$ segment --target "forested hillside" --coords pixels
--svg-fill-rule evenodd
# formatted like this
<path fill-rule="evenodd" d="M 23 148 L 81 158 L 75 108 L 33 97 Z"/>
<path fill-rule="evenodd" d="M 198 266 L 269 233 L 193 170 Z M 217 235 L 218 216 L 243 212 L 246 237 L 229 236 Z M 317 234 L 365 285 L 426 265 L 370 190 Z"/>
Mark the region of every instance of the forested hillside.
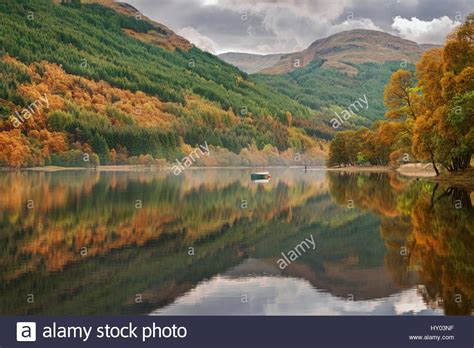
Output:
<path fill-rule="evenodd" d="M 131 157 L 149 156 L 173 160 L 197 144 L 207 143 L 212 146 L 221 147 L 237 154 L 244 149 L 258 152 L 266 147 L 278 151 L 322 153 L 325 145 L 306 133 L 316 135 L 325 132 L 325 128 L 310 109 L 256 81 L 240 71 L 211 55 L 184 43 L 183 39 L 161 26 L 139 16 L 129 16 L 100 4 L 81 4 L 77 1 L 60 5 L 48 0 L 8 0 L 0 2 L 0 48 L 1 62 L 0 103 L 2 118 L 0 122 L 0 165 L 18 166 L 53 164 L 80 165 L 84 153 L 90 154 L 96 163 L 126 162 Z M 33 102 L 37 107 L 27 120 L 15 122 Z M 42 106 L 37 103 L 40 97 L 49 99 Z"/>
<path fill-rule="evenodd" d="M 351 128 L 359 126 L 369 126 L 374 122 L 382 118 L 385 112 L 385 107 L 383 101 L 383 93 L 384 87 L 389 80 L 392 73 L 400 68 L 400 61 L 392 61 L 381 64 L 375 63 L 346 63 L 359 71 L 356 75 L 350 76 L 345 72 L 339 70 L 322 67 L 326 60 L 315 60 L 305 66 L 287 73 L 278 75 L 260 74 L 255 75 L 256 80 L 262 82 L 306 106 L 319 111 L 326 121 L 334 117 L 335 113 L 347 107 L 360 97 L 366 96 L 369 104 L 367 109 L 362 110 L 347 123 L 344 128 Z M 407 69 L 414 69 L 414 65 L 407 63 Z"/>

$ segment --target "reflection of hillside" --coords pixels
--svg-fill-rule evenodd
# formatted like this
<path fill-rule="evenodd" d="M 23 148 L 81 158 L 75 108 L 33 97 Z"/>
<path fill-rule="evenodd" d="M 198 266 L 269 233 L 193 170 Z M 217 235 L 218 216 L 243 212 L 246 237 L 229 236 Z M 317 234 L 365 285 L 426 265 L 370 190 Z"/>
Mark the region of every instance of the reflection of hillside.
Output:
<path fill-rule="evenodd" d="M 60 270 L 69 262 L 83 259 L 80 253 L 86 246 L 88 258 L 126 245 L 135 244 L 140 245 L 165 233 L 184 231 L 189 239 L 196 239 L 227 226 L 244 217 L 267 220 L 302 203 L 311 196 L 324 190 L 322 181 L 298 181 L 297 185 L 285 185 L 293 179 L 289 175 L 276 179 L 268 186 L 255 185 L 238 171 L 230 171 L 220 177 L 224 180 L 214 180 L 215 171 L 189 172 L 182 178 L 147 173 L 91 174 L 80 173 L 52 174 L 37 173 L 25 174 L 11 173 L 3 176 L 2 195 L 14 201 L 0 201 L 2 211 L 6 212 L 3 219 L 8 221 L 8 233 L 2 235 L 6 240 L 25 230 L 31 231 L 14 245 L 16 252 L 30 255 L 28 262 L 22 263 L 22 267 L 15 267 L 18 262 L 13 262 L 5 269 L 16 268 L 6 277 L 11 278 L 34 270 L 44 264 L 49 271 Z M 34 203 L 34 209 L 24 209 L 30 198 Z M 142 201 L 143 209 L 135 209 L 136 199 Z M 241 208 L 243 198 L 248 202 L 248 209 Z M 7 265 L 9 260 L 4 258 L 1 264 Z"/>
<path fill-rule="evenodd" d="M 372 299 L 390 296 L 409 285 L 415 284 L 414 279 L 410 279 L 409 284 L 400 285 L 395 283 L 388 275 L 383 265 L 385 249 L 384 243 L 379 234 L 380 219 L 374 216 L 363 212 L 359 209 L 351 209 L 341 208 L 334 204 L 333 199 L 325 193 L 308 199 L 305 204 L 297 207 L 293 211 L 293 219 L 291 224 L 269 224 L 261 234 L 260 239 L 246 249 L 242 250 L 244 255 L 258 258 L 259 262 L 244 263 L 236 269 L 228 270 L 225 275 L 233 274 L 242 275 L 248 274 L 265 275 L 265 271 L 274 274 L 268 267 L 277 265 L 276 261 L 282 251 L 289 250 L 310 234 L 314 237 L 318 250 L 314 252 L 309 252 L 303 255 L 286 269 L 280 275 L 306 279 L 316 288 L 326 291 L 337 297 L 346 298 L 352 293 L 355 300 Z M 266 264 L 261 264 L 264 259 Z"/>
<path fill-rule="evenodd" d="M 2 234 L 5 244 L 23 231 L 31 231 L 12 246 L 17 254 L 25 254 L 29 257 L 19 266 L 17 260 L 19 256 L 2 258 L 0 264 L 5 265 L 5 279 L 11 279 L 44 266 L 49 271 L 61 270 L 68 263 L 97 255 L 132 244 L 141 245 L 166 233 L 184 233 L 190 241 L 211 234 L 244 218 L 267 221 L 303 203 L 310 197 L 324 190 L 323 181 L 293 180 L 296 174 L 277 177 L 267 186 L 256 185 L 239 171 L 229 171 L 217 179 L 216 172 L 207 170 L 186 172 L 184 178 L 152 173 L 89 174 L 85 173 L 48 174 L 40 173 L 25 174 L 11 173 L 0 177 L 4 184 L 0 186 L 4 198 L 0 203 L 10 233 Z M 34 203 L 34 209 L 24 209 L 30 198 Z M 241 209 L 242 200 L 247 201 L 248 208 Z M 143 207 L 136 209 L 137 199 Z"/>
<path fill-rule="evenodd" d="M 240 264 L 226 271 L 223 275 L 229 278 L 235 278 L 253 276 L 286 276 L 306 280 L 310 283 L 317 289 L 326 291 L 337 297 L 345 299 L 352 295 L 355 301 L 367 299 L 373 299 L 387 297 L 396 293 L 399 289 L 393 282 L 382 266 L 362 268 L 358 267 L 359 260 L 353 256 L 348 258 L 327 263 L 323 262 L 323 267 L 320 269 L 316 269 L 303 262 L 296 262 L 291 264 L 283 271 L 279 269 L 274 259 L 268 260 L 262 260 L 249 258 Z"/>
<path fill-rule="evenodd" d="M 384 298 L 392 295 L 396 293 L 400 290 L 387 273 L 383 266 L 363 268 L 358 267 L 358 260 L 353 258 L 348 258 L 337 262 L 323 263 L 322 269 L 316 269 L 302 262 L 296 262 L 291 264 L 283 272 L 279 269 L 274 259 L 265 261 L 254 259 L 248 259 L 241 264 L 225 272 L 224 275 L 230 278 L 236 277 L 257 276 L 284 276 L 307 280 L 313 286 L 317 289 L 328 292 L 332 295 L 344 299 L 352 299 L 356 301 L 370 299 Z"/>
<path fill-rule="evenodd" d="M 93 173 L 85 175 L 77 173 L 64 173 L 59 181 L 49 173 L 10 172 L 0 174 L 0 212 L 3 212 L 2 220 L 9 216 L 11 222 L 16 222 L 16 218 L 22 217 L 22 223 L 33 223 L 30 221 L 23 221 L 26 216 L 24 212 L 27 207 L 28 200 L 32 200 L 34 204 L 34 210 L 30 211 L 44 213 L 56 208 L 64 207 L 72 195 L 77 197 L 91 192 L 93 186 L 96 185 L 99 179 L 99 174 Z"/>

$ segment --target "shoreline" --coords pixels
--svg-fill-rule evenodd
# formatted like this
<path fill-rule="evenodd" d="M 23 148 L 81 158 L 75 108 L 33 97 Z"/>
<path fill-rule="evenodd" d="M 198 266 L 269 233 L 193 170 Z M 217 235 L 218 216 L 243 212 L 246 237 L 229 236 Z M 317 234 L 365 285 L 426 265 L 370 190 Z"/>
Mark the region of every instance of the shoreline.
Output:
<path fill-rule="evenodd" d="M 72 171 L 94 171 L 101 172 L 124 171 L 154 171 L 156 172 L 171 171 L 173 166 L 135 165 L 103 165 L 105 166 L 89 167 L 74 167 L 52 166 L 30 167 L 18 168 L 0 167 L 0 172 L 26 172 L 30 171 L 35 172 L 49 172 Z M 265 166 L 267 165 L 245 166 L 196 166 L 187 167 L 186 170 L 224 169 L 259 169 L 270 168 L 279 169 L 283 168 L 294 169 L 304 169 L 306 166 L 297 166 L 293 165 L 287 166 L 281 165 Z M 308 166 L 307 170 L 328 170 L 328 168 L 324 166 Z"/>
<path fill-rule="evenodd" d="M 474 192 L 474 168 L 467 168 L 469 169 L 456 173 L 450 173 L 448 174 L 444 173 L 437 177 L 432 177 L 426 178 L 427 180 L 444 186 L 448 185 L 454 187 L 462 188 L 468 191 Z"/>
<path fill-rule="evenodd" d="M 470 168 L 464 171 L 457 173 L 444 173 L 437 177 L 432 169 L 419 166 L 409 166 L 403 165 L 397 168 L 388 166 L 359 166 L 337 167 L 315 166 L 307 166 L 305 170 L 310 171 L 344 172 L 353 173 L 385 173 L 394 172 L 402 176 L 423 179 L 443 185 L 447 185 L 461 187 L 474 191 L 474 168 Z M 49 166 L 22 168 L 17 169 L 5 167 L 0 167 L 0 172 L 40 172 L 51 173 L 65 171 L 121 172 L 167 172 L 172 170 L 172 166 L 126 165 L 104 165 L 106 166 L 88 167 L 71 167 Z M 284 168 L 289 169 L 300 169 L 304 170 L 306 166 L 280 166 L 195 166 L 187 168 L 187 170 L 235 169 L 280 169 Z"/>
<path fill-rule="evenodd" d="M 395 171 L 395 169 L 391 167 L 387 166 L 349 166 L 347 167 L 326 167 L 326 171 L 343 172 L 390 172 Z"/>

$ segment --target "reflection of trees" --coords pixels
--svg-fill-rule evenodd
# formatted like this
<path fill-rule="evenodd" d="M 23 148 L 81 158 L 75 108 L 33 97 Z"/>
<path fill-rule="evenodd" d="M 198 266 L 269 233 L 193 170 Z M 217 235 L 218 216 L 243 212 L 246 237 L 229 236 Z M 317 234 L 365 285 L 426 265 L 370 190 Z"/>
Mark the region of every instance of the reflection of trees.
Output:
<path fill-rule="evenodd" d="M 425 286 L 423 293 L 425 300 L 435 306 L 442 302 L 446 314 L 470 314 L 473 308 L 474 260 L 473 248 L 474 242 L 474 212 L 469 194 L 464 190 L 453 188 L 442 189 L 437 185 L 425 182 L 403 183 L 395 179 L 393 175 L 336 174 L 329 173 L 329 187 L 338 204 L 347 206 L 348 200 L 353 200 L 355 207 L 369 209 L 381 217 L 380 233 L 386 244 L 385 265 L 396 283 L 403 288 L 410 284 L 416 270 L 421 283 Z"/>
<path fill-rule="evenodd" d="M 384 258 L 386 269 L 391 275 L 395 284 L 402 288 L 407 288 L 413 284 L 413 274 L 410 270 L 407 257 L 402 257 L 401 253 L 401 248 L 405 247 L 409 236 L 411 232 L 411 226 L 410 215 L 407 216 L 399 206 L 399 196 L 406 187 L 406 182 L 400 181 L 394 173 L 348 173 L 341 172 L 337 173 L 328 173 L 330 191 L 337 203 L 346 206 L 348 201 L 352 200 L 355 207 L 362 209 L 368 209 L 375 213 L 381 218 L 380 233 L 385 243 L 386 250 Z"/>
<path fill-rule="evenodd" d="M 398 216 L 397 205 L 397 190 L 391 184 L 391 182 L 398 183 L 398 181 L 392 173 L 389 175 L 382 173 L 374 173 L 360 174 L 337 172 L 328 173 L 330 191 L 336 202 L 341 205 L 347 206 L 348 202 L 352 201 L 356 207 L 364 209 L 370 209 L 382 216 Z"/>
<path fill-rule="evenodd" d="M 419 198 L 415 203 L 412 211 L 413 237 L 415 245 L 412 252 L 413 262 L 420 263 L 420 275 L 425 285 L 426 289 L 424 296 L 429 301 L 434 303 L 442 301 L 446 314 L 470 314 L 473 308 L 474 294 L 474 272 L 472 268 L 474 264 L 473 246 L 474 242 L 474 211 L 469 196 L 465 191 L 453 188 L 449 188 L 440 194 L 424 191 L 420 192 Z"/>

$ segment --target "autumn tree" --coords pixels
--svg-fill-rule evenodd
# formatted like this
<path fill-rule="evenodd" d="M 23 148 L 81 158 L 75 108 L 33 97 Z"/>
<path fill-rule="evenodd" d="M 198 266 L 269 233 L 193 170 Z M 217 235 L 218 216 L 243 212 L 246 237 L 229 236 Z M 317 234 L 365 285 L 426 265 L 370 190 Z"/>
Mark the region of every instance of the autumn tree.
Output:
<path fill-rule="evenodd" d="M 469 15 L 464 24 L 450 36 L 443 50 L 443 71 L 444 75 L 441 81 L 442 92 L 445 99 L 446 105 L 439 120 L 437 130 L 438 135 L 437 139 L 438 144 L 436 153 L 439 161 L 450 171 L 461 170 L 469 166 L 474 147 L 473 127 L 474 121 L 474 13 Z"/>
<path fill-rule="evenodd" d="M 418 86 L 422 89 L 423 95 L 420 105 L 419 116 L 414 124 L 413 139 L 413 151 L 417 158 L 423 160 L 430 160 L 437 175 L 439 175 L 439 171 L 436 165 L 435 153 L 436 145 L 435 137 L 436 129 L 436 123 L 435 112 L 443 106 L 443 102 L 441 86 L 440 82 L 442 77 L 442 49 L 438 48 L 434 48 L 426 52 L 422 57 L 417 66 Z"/>
<path fill-rule="evenodd" d="M 474 119 L 473 113 L 474 103 L 474 45 L 473 41 L 474 25 L 474 14 L 470 14 L 462 26 L 449 36 L 444 48 L 427 51 L 417 65 L 417 73 L 420 87 L 423 93 L 422 104 L 420 115 L 415 124 L 413 150 L 421 159 L 429 157 L 437 172 L 435 162 L 439 162 L 450 172 L 464 169 L 470 166 L 470 161 L 473 153 L 474 139 L 472 127 Z"/>
<path fill-rule="evenodd" d="M 393 164 L 404 154 L 411 152 L 420 160 L 430 161 L 437 175 L 439 175 L 438 163 L 451 172 L 469 167 L 474 147 L 474 131 L 471 127 L 474 123 L 474 14 L 470 14 L 463 25 L 450 35 L 444 47 L 427 50 L 418 63 L 416 69 L 416 80 L 413 72 L 406 70 L 399 70 L 393 74 L 384 92 L 384 102 L 387 108 L 386 117 L 392 121 L 382 121 L 373 133 L 366 133 L 362 142 L 362 152 L 366 158 L 385 158 L 385 152 L 390 149 L 390 160 Z"/>
<path fill-rule="evenodd" d="M 291 127 L 292 125 L 293 116 L 292 116 L 291 112 L 287 111 L 285 114 L 286 119 L 286 123 L 288 127 Z"/>
<path fill-rule="evenodd" d="M 0 166 L 9 166 L 14 168 L 18 168 L 27 164 L 28 159 L 30 158 L 31 152 L 26 143 L 25 142 L 25 137 L 21 134 L 19 130 L 13 130 L 8 132 L 0 132 Z"/>
<path fill-rule="evenodd" d="M 332 140 L 330 144 L 327 165 L 331 167 L 336 166 L 340 166 L 347 163 L 347 157 L 345 151 L 345 145 L 343 137 L 341 133 L 337 133 Z"/>
<path fill-rule="evenodd" d="M 386 113 L 386 118 L 404 121 L 410 119 L 415 120 L 417 115 L 417 108 L 419 101 L 419 95 L 416 86 L 416 80 L 412 71 L 401 69 L 392 74 L 389 82 L 385 88 L 384 93 L 384 103 L 388 109 Z"/>

